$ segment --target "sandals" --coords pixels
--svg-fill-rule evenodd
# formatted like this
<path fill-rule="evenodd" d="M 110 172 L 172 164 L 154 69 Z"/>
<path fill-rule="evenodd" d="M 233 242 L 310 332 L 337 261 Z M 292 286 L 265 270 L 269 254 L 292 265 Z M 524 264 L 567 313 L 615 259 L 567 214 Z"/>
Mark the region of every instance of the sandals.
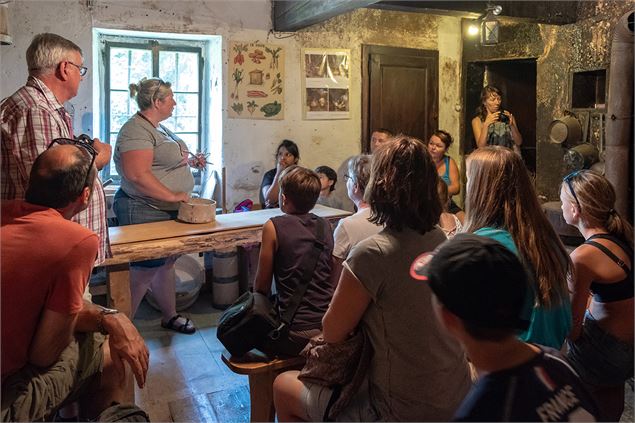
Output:
<path fill-rule="evenodd" d="M 185 318 L 185 324 L 178 324 L 177 321 L 181 316 L 179 313 L 170 319 L 167 323 L 161 322 L 161 327 L 173 330 L 180 333 L 187 334 L 191 334 L 195 333 L 196 329 L 192 322 L 189 318 Z"/>

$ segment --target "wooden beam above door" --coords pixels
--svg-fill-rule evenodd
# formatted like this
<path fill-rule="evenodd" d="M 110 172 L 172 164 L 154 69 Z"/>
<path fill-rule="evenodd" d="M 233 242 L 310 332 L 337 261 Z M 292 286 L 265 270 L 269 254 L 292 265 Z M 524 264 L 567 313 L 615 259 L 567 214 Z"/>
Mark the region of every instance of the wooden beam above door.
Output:
<path fill-rule="evenodd" d="M 333 17 L 359 8 L 368 6 L 377 2 L 379 0 L 301 0 L 291 1 L 273 0 L 273 26 L 275 31 L 292 32 L 329 19 Z"/>

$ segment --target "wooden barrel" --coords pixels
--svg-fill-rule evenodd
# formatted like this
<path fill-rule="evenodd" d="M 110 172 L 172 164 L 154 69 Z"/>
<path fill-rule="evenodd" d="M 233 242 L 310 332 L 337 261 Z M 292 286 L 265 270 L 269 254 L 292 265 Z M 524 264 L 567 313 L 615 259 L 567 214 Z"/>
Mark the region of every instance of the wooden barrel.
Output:
<path fill-rule="evenodd" d="M 212 284 L 213 300 L 213 307 L 220 309 L 224 309 L 231 305 L 239 296 L 239 278 L 238 253 L 236 248 L 213 251 L 212 256 L 213 280 Z"/>

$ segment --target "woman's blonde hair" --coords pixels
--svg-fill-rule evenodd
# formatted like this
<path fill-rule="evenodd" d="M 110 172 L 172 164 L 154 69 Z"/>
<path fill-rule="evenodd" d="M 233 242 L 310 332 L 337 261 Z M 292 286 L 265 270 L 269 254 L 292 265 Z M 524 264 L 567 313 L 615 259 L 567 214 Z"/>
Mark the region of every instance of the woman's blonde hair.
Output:
<path fill-rule="evenodd" d="M 559 304 L 568 297 L 567 275 L 571 267 L 571 262 L 563 245 L 539 204 L 532 181 L 522 159 L 510 149 L 499 146 L 488 146 L 477 150 L 470 155 L 467 162 L 466 216 L 465 232 L 473 232 L 484 227 L 493 227 L 507 230 L 511 235 L 522 257 L 531 265 L 534 272 L 538 305 L 549 307 Z"/>
<path fill-rule="evenodd" d="M 171 92 L 171 82 L 166 82 L 159 78 L 143 78 L 136 84 L 132 83 L 129 86 L 130 97 L 135 98 L 138 106 L 141 111 L 149 109 L 155 100 L 164 100 Z"/>
<path fill-rule="evenodd" d="M 567 197 L 576 205 L 575 199 L 568 188 L 572 188 L 579 203 L 582 222 L 586 227 L 595 228 L 603 228 L 609 233 L 621 239 L 633 249 L 633 226 L 614 209 L 616 197 L 615 191 L 611 183 L 603 176 L 590 170 L 582 170 L 571 174 L 564 179 L 569 182 L 562 184 L 561 190 L 567 186 L 563 191 Z"/>

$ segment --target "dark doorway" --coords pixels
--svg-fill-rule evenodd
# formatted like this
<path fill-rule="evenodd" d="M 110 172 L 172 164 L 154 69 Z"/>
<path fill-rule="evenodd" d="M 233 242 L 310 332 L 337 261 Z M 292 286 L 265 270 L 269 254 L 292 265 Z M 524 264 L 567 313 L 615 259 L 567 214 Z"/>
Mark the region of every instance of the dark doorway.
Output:
<path fill-rule="evenodd" d="M 396 132 L 401 132 L 425 140 L 437 129 L 438 117 L 438 51 L 363 45 L 362 51 L 363 59 L 362 82 L 363 86 L 362 93 L 362 151 L 368 151 L 371 131 L 377 128 L 386 128 Z"/>
<path fill-rule="evenodd" d="M 536 163 L 536 59 L 522 59 L 520 60 L 508 60 L 481 62 L 471 62 L 467 63 L 466 82 L 466 103 L 465 124 L 466 134 L 463 149 L 464 153 L 468 154 L 476 148 L 471 122 L 480 101 L 480 94 L 484 83 L 498 87 L 503 93 L 503 107 L 511 112 L 516 119 L 519 130 L 523 138 L 523 142 L 521 150 L 524 161 L 530 171 L 535 175 Z"/>

